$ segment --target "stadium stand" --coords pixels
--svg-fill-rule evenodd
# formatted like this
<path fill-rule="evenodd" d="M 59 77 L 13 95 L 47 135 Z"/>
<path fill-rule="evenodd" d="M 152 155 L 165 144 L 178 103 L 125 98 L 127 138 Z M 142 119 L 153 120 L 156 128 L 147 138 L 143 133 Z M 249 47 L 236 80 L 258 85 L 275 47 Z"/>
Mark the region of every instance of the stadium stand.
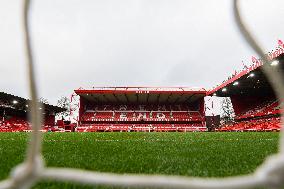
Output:
<path fill-rule="evenodd" d="M 29 100 L 16 96 L 2 92 L 0 92 L 0 132 L 27 132 L 31 131 L 31 125 L 28 120 L 27 117 L 28 117 L 27 113 L 29 106 Z M 45 132 L 50 130 L 51 131 L 55 131 L 59 129 L 55 127 L 55 114 L 65 110 L 65 109 L 47 104 L 43 104 L 45 111 L 43 112 L 44 118 L 44 122 L 41 131 Z"/>
<path fill-rule="evenodd" d="M 220 129 L 218 129 L 216 130 L 223 131 L 280 131 L 280 117 L 269 117 L 271 118 L 266 118 L 254 119 L 244 120 L 237 122 L 223 125 Z"/>
<path fill-rule="evenodd" d="M 228 123 L 222 124 L 220 128 L 216 128 L 217 131 L 280 131 L 280 116 L 282 111 L 280 108 L 280 104 L 283 103 L 283 99 L 278 100 L 270 84 L 261 69 L 262 64 L 258 64 L 259 66 L 252 69 L 248 67 L 248 70 L 243 72 L 239 74 L 212 90 L 208 92 L 208 95 L 213 95 L 223 97 L 230 97 L 233 105 L 236 116 L 232 123 Z M 271 64 L 273 67 L 284 74 L 284 54 L 280 54 L 274 61 L 278 64 Z"/>
<path fill-rule="evenodd" d="M 9 120 L 1 121 L 0 126 L 0 132 L 12 132 L 27 131 L 31 130 L 31 126 L 30 123 L 25 120 L 21 118 L 15 117 L 11 117 L 13 118 L 7 119 Z M 3 118 L 1 119 L 3 120 Z"/>
<path fill-rule="evenodd" d="M 94 88 L 90 90 L 79 89 L 74 91 L 80 96 L 79 125 L 76 129 L 79 132 L 103 132 L 110 131 L 114 132 L 118 131 L 123 132 L 138 132 L 142 131 L 149 132 L 175 132 L 179 131 L 183 132 L 188 131 L 206 131 L 204 115 L 204 97 L 206 94 L 206 90 L 201 88 L 151 88 L 147 87 L 143 88 L 139 87 L 117 87 L 115 88 Z"/>
<path fill-rule="evenodd" d="M 261 104 L 256 106 L 257 107 L 252 107 L 252 108 L 248 110 L 243 113 L 239 114 L 236 118 L 237 119 L 239 119 L 251 117 L 256 117 L 269 115 L 280 114 L 280 111 L 279 104 L 278 100 L 274 100 L 266 102 L 265 102 Z"/>
<path fill-rule="evenodd" d="M 44 104 L 45 110 L 44 115 L 45 121 L 41 131 L 53 131 L 57 132 L 62 131 L 93 132 L 138 132 L 142 131 L 147 132 L 176 132 L 199 131 L 211 131 L 212 127 L 206 124 L 214 120 L 218 120 L 211 125 L 218 131 L 280 131 L 280 104 L 284 102 L 277 99 L 266 77 L 261 70 L 262 63 L 258 62 L 250 67 L 246 67 L 241 72 L 236 72 L 220 85 L 211 90 L 207 91 L 203 88 L 190 88 L 174 87 L 170 88 L 152 87 L 106 87 L 87 89 L 81 88 L 74 91 L 80 98 L 78 124 L 65 123 L 62 119 L 55 124 L 55 114 L 65 110 L 55 106 Z M 27 120 L 27 113 L 29 100 L 12 95 L 0 92 L 0 132 L 10 132 L 31 131 L 30 124 Z M 204 106 L 204 96 L 213 96 L 230 97 L 233 105 L 236 116 L 234 122 L 225 124 L 218 128 L 216 128 L 219 119 L 213 119 L 205 117 Z M 280 54 L 275 60 L 279 63 L 273 65 L 275 68 L 284 73 L 284 54 Z"/>
<path fill-rule="evenodd" d="M 205 120 L 211 120 L 205 118 L 204 107 L 204 96 L 211 96 L 230 97 L 233 105 L 236 116 L 234 122 L 223 124 L 219 129 L 217 124 L 212 125 L 216 131 L 280 131 L 280 105 L 282 102 L 277 99 L 271 86 L 261 69 L 262 64 L 258 62 L 250 67 L 236 73 L 222 84 L 209 91 L 202 89 L 178 88 L 112 87 L 94 88 L 90 90 L 80 89 L 74 92 L 80 96 L 79 125 L 76 130 L 79 132 L 117 131 L 145 131 L 162 132 L 179 131 L 183 132 L 188 131 L 203 131 L 212 130 L 212 127 L 206 124 Z M 270 65 L 284 73 L 284 55 L 281 54 L 275 59 L 279 64 Z"/>
<path fill-rule="evenodd" d="M 280 115 L 281 111 L 279 107 L 282 102 L 277 99 L 266 77 L 262 72 L 260 62 L 248 68 L 235 74 L 223 83 L 215 88 L 207 92 L 203 89 L 177 88 L 150 88 L 128 87 L 116 87 L 94 88 L 91 90 L 75 90 L 75 93 L 80 96 L 79 125 L 77 129 L 78 132 L 99 131 L 150 131 L 156 132 L 177 131 L 207 131 L 210 127 L 206 128 L 204 110 L 204 98 L 206 95 L 211 96 L 230 97 L 236 114 L 235 121 L 229 124 L 227 123 L 216 129 L 218 131 L 280 131 Z M 272 66 L 284 73 L 284 55 L 282 54 L 275 59 L 280 63 Z"/>

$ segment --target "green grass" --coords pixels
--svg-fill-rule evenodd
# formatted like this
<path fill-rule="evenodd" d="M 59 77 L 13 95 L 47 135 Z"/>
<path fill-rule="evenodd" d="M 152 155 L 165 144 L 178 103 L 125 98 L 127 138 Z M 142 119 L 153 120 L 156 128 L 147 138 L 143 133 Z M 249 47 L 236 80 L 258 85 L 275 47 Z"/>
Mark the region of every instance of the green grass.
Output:
<path fill-rule="evenodd" d="M 47 133 L 44 134 L 43 153 L 47 166 L 66 167 L 71 167 L 104 172 L 127 173 L 161 174 L 170 175 L 181 175 L 207 177 L 221 177 L 245 174 L 253 172 L 264 160 L 266 156 L 277 152 L 278 148 L 279 133 Z M 0 133 L 0 180 L 7 178 L 12 167 L 23 161 L 26 147 L 28 140 L 26 133 Z M 90 187 L 65 183 L 45 182 L 41 182 L 33 188 L 93 188 Z"/>

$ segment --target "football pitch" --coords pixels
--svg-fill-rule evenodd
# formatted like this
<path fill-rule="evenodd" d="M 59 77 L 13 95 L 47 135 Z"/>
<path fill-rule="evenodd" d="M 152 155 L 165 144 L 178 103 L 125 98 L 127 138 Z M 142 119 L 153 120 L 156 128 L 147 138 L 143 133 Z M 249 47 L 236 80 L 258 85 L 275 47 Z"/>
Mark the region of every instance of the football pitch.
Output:
<path fill-rule="evenodd" d="M 44 133 L 43 152 L 45 162 L 47 166 L 68 167 L 105 172 L 124 173 L 160 174 L 171 175 L 182 175 L 204 177 L 221 177 L 245 174 L 253 172 L 264 160 L 270 154 L 276 153 L 278 149 L 279 133 L 257 133 Z M 0 133 L 0 179 L 2 180 L 8 177 L 11 168 L 23 161 L 28 140 L 28 133 Z M 94 188 L 93 186 L 84 186 L 76 184 L 42 181 L 33 188 Z M 100 186 L 96 188 L 113 188 Z"/>

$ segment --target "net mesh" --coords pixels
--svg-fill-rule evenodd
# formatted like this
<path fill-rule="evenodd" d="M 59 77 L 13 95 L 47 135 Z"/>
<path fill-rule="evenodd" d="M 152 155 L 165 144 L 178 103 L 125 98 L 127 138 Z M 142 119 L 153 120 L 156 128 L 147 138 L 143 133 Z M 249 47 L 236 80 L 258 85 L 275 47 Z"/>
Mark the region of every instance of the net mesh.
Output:
<path fill-rule="evenodd" d="M 280 188 L 284 186 L 284 142 L 283 131 L 281 131 L 280 149 L 278 154 L 268 157 L 264 163 L 252 174 L 244 176 L 231 177 L 219 179 L 211 178 L 200 178 L 175 176 L 124 174 L 103 173 L 67 168 L 58 168 L 46 167 L 44 164 L 44 159 L 41 154 L 42 139 L 40 130 L 42 121 L 40 104 L 37 101 L 37 91 L 32 50 L 31 45 L 31 39 L 29 29 L 29 16 L 30 0 L 24 0 L 23 9 L 23 22 L 25 45 L 26 60 L 28 69 L 28 75 L 31 104 L 31 108 L 30 112 L 33 132 L 31 133 L 25 161 L 15 167 L 12 171 L 8 179 L 0 182 L 0 189 L 11 188 L 29 188 L 41 180 L 46 180 L 61 181 L 85 184 L 94 185 L 107 185 L 112 186 L 135 187 L 173 188 L 193 188 L 197 189 L 210 188 L 222 189 L 223 188 L 253 188 L 257 187 Z M 284 93 L 283 76 L 268 64 L 269 61 L 264 52 L 259 44 L 249 31 L 241 19 L 238 0 L 233 0 L 233 9 L 235 20 L 241 34 L 245 40 L 251 47 L 264 61 L 263 71 L 266 75 L 274 90 L 277 95 L 278 99 L 284 99 Z M 282 130 L 284 129 L 283 125 L 284 117 L 281 117 Z"/>

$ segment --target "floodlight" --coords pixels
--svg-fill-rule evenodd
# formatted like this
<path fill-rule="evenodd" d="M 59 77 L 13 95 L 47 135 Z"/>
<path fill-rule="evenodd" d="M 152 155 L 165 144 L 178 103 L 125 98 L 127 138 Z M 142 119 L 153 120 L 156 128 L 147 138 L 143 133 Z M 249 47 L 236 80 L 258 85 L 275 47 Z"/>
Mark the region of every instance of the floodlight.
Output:
<path fill-rule="evenodd" d="M 250 73 L 249 77 L 254 77 L 256 75 L 254 73 Z"/>
<path fill-rule="evenodd" d="M 240 83 L 237 81 L 232 84 L 235 86 L 239 84 Z"/>
<path fill-rule="evenodd" d="M 277 66 L 279 63 L 279 61 L 277 60 L 275 60 L 271 62 L 271 66 Z"/>
<path fill-rule="evenodd" d="M 13 104 L 17 104 L 19 102 L 17 100 L 13 100 L 12 102 Z"/>
<path fill-rule="evenodd" d="M 226 92 L 227 90 L 228 89 L 224 88 L 223 87 L 222 92 Z"/>

